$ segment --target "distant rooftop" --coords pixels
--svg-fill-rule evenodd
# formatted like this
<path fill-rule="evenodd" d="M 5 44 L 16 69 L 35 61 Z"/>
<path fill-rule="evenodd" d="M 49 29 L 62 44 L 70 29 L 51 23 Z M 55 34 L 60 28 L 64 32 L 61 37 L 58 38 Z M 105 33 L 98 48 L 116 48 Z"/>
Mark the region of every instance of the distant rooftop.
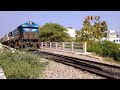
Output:
<path fill-rule="evenodd" d="M 109 31 L 105 31 L 104 33 L 115 33 L 115 30 L 107 30 Z"/>
<path fill-rule="evenodd" d="M 66 27 L 71 29 L 73 28 L 71 27 Z"/>
<path fill-rule="evenodd" d="M 115 33 L 115 30 L 110 30 L 110 33 Z"/>

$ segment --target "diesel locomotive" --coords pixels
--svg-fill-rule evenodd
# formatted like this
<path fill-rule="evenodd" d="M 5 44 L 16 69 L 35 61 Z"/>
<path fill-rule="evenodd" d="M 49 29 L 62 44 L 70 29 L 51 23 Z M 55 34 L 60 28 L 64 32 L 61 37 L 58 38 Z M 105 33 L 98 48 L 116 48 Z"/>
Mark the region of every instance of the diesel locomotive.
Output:
<path fill-rule="evenodd" d="M 39 48 L 40 44 L 39 45 L 38 33 L 39 25 L 31 21 L 29 21 L 19 26 L 14 30 L 5 35 L 2 39 L 1 37 L 1 42 L 4 44 L 9 45 L 7 46 L 13 47 L 17 49 L 18 48 L 28 48 L 26 47 L 31 48 L 29 47 L 35 48 Z"/>

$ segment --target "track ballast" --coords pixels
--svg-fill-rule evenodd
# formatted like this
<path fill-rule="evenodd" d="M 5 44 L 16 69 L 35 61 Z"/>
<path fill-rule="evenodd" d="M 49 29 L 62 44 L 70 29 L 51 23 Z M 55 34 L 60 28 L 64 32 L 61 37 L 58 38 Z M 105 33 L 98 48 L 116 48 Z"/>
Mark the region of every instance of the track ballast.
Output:
<path fill-rule="evenodd" d="M 43 51 L 37 51 L 33 52 L 36 54 L 40 54 L 44 55 L 45 58 L 52 59 L 58 62 L 72 66 L 74 66 L 74 67 L 88 71 L 92 73 L 94 73 L 103 77 L 111 79 L 120 79 L 120 66 L 111 65 L 103 63 L 97 62 L 86 60 L 81 59 L 73 57 L 62 55 L 52 53 Z"/>

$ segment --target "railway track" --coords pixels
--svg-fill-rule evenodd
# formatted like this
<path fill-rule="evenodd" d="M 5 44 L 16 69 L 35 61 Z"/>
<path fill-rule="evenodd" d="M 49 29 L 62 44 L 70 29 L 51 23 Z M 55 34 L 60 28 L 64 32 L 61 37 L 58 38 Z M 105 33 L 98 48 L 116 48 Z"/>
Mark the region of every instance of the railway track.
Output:
<path fill-rule="evenodd" d="M 98 62 L 97 62 L 86 60 L 81 59 L 73 57 L 61 55 L 48 52 L 40 51 L 34 51 L 35 54 L 42 54 L 45 58 L 52 59 L 58 62 L 72 66 L 76 67 L 77 68 L 85 70 L 98 75 L 109 79 L 120 79 L 120 66 L 111 65 Z"/>

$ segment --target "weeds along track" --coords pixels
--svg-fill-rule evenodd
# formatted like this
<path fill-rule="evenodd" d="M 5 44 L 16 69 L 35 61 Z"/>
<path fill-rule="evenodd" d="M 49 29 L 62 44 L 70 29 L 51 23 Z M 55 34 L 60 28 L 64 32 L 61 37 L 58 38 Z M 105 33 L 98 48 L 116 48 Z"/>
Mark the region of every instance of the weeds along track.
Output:
<path fill-rule="evenodd" d="M 81 59 L 74 57 L 73 57 L 62 55 L 52 53 L 43 51 L 33 51 L 35 50 L 31 51 L 36 54 L 40 54 L 44 57 L 48 59 L 51 59 L 58 62 L 68 65 L 81 69 L 86 70 L 84 71 L 88 71 L 90 72 L 101 76 L 109 79 L 120 79 L 120 66 L 111 65 L 103 63 L 92 61 Z M 9 47 L 5 45 L 2 46 L 8 49 L 13 50 L 15 49 L 10 47 Z"/>
<path fill-rule="evenodd" d="M 111 65 L 97 62 L 86 60 L 81 59 L 73 57 L 61 55 L 48 52 L 40 51 L 34 51 L 35 54 L 39 54 L 44 55 L 42 56 L 48 59 L 53 59 L 55 61 L 68 65 L 73 66 L 77 68 L 82 69 L 86 71 L 89 71 L 90 72 L 106 78 L 111 79 L 120 79 L 120 66 Z"/>

